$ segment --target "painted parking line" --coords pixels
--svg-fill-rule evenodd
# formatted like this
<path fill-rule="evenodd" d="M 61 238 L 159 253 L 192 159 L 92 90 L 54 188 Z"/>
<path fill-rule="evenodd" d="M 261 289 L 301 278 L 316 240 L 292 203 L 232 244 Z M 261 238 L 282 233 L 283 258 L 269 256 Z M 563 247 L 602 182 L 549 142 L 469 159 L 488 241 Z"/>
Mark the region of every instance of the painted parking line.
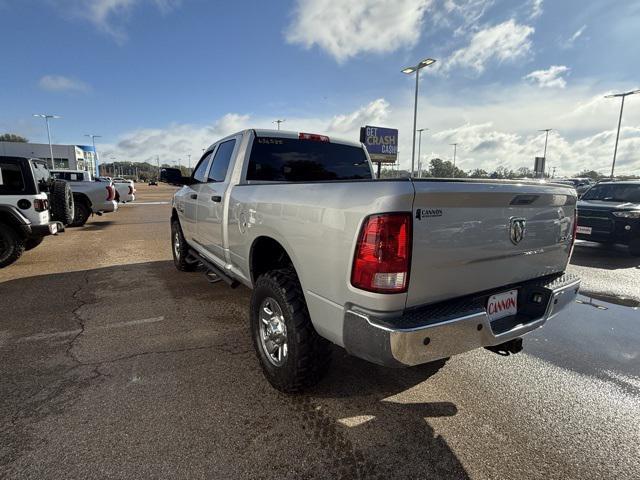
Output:
<path fill-rule="evenodd" d="M 119 208 L 127 206 L 146 205 L 167 205 L 171 202 L 167 201 L 146 202 L 135 202 L 135 201 L 130 203 L 126 203 L 119 205 Z"/>

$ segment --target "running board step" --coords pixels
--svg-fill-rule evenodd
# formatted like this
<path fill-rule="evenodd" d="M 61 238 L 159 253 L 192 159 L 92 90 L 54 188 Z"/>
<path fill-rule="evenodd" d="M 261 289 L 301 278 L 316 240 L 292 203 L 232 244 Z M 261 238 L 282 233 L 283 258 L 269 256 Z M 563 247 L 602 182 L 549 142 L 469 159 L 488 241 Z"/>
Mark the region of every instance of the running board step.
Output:
<path fill-rule="evenodd" d="M 231 277 L 225 272 L 217 266 L 205 258 L 196 251 L 190 248 L 188 252 L 191 257 L 202 263 L 205 268 L 206 272 L 205 273 L 209 282 L 212 283 L 216 283 L 221 280 L 228 284 L 232 288 L 237 288 L 240 284 L 239 282 Z"/>

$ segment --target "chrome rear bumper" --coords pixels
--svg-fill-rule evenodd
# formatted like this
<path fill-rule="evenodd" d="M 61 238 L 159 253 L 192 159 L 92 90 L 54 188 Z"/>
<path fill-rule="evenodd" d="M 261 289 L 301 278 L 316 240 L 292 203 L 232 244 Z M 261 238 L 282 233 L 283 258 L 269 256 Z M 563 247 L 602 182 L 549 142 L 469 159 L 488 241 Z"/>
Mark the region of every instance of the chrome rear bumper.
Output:
<path fill-rule="evenodd" d="M 579 289 L 580 281 L 576 276 L 565 274 L 561 276 L 548 277 L 506 287 L 472 297 L 468 297 L 399 313 L 371 312 L 356 306 L 348 306 L 345 315 L 343 336 L 346 349 L 350 354 L 382 365 L 402 367 L 422 364 L 478 348 L 499 345 L 519 337 L 538 328 L 574 301 Z M 519 314 L 490 323 L 485 309 L 486 299 L 494 293 L 517 288 L 518 292 Z M 536 304 L 531 300 L 534 294 L 543 296 L 544 301 Z"/>

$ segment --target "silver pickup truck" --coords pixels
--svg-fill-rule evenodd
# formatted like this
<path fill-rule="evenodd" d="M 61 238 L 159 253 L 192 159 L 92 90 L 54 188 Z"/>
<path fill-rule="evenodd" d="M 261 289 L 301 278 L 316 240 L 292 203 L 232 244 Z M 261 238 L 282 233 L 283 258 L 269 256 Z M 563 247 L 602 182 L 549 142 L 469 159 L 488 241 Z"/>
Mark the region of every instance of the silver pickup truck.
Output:
<path fill-rule="evenodd" d="M 580 280 L 564 273 L 574 245 L 576 221 L 576 193 L 572 187 L 552 184 L 448 179 L 374 179 L 370 159 L 362 144 L 315 134 L 251 129 L 227 137 L 211 145 L 173 199 L 171 221 L 173 259 L 178 270 L 204 269 L 212 280 L 224 280 L 232 286 L 243 284 L 252 289 L 250 320 L 253 342 L 265 375 L 274 387 L 287 392 L 298 391 L 319 380 L 328 367 L 331 342 L 353 355 L 386 366 L 412 366 L 482 347 L 507 355 L 522 350 L 522 335 L 536 329 L 574 300 Z"/>
<path fill-rule="evenodd" d="M 67 181 L 70 185 L 72 190 L 75 203 L 75 211 L 73 221 L 69 226 L 72 227 L 79 227 L 85 225 L 92 214 L 100 215 L 117 211 L 118 205 L 116 201 L 116 188 L 110 180 L 106 182 L 97 180 L 93 181 L 89 172 L 78 170 L 52 170 L 51 173 L 53 177 Z"/>

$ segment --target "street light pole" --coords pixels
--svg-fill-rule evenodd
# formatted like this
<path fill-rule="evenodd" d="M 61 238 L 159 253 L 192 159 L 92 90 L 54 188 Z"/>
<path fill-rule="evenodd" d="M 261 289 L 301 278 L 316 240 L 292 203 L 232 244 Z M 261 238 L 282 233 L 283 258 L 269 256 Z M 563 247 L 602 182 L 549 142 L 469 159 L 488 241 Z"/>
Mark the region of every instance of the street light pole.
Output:
<path fill-rule="evenodd" d="M 627 96 L 635 94 L 640 93 L 640 89 L 631 91 L 615 94 L 605 96 L 605 98 L 611 98 L 620 97 L 622 98 L 618 124 L 613 158 L 611 173 L 610 177 L 612 178 L 614 177 L 614 173 L 617 151 L 619 139 L 623 111 L 625 99 Z"/>
<path fill-rule="evenodd" d="M 434 64 L 437 60 L 430 58 L 428 58 L 423 60 L 415 66 L 411 67 L 406 67 L 401 71 L 406 74 L 411 74 L 415 72 L 416 76 L 414 103 L 413 133 L 412 138 L 412 152 L 411 171 L 411 175 L 413 178 L 415 166 L 415 148 L 417 116 L 418 91 L 419 83 L 419 71 L 423 68 Z"/>
<path fill-rule="evenodd" d="M 287 120 L 285 119 L 278 119 L 272 122 L 273 123 L 277 124 L 277 129 L 279 132 L 280 128 L 280 124 L 285 122 Z"/>
<path fill-rule="evenodd" d="M 45 119 L 46 126 L 49 146 L 51 163 L 51 168 L 55 168 L 54 161 L 52 146 L 51 136 L 50 131 L 49 119 L 56 119 L 63 118 L 57 115 L 43 114 L 33 114 L 34 117 L 42 118 Z"/>
<path fill-rule="evenodd" d="M 187 154 L 188 158 L 188 171 L 190 175 L 191 167 L 191 154 Z"/>
<path fill-rule="evenodd" d="M 85 134 L 85 136 L 91 138 L 92 140 L 94 150 L 95 160 L 95 165 L 96 177 L 100 176 L 99 173 L 99 161 L 98 154 L 95 143 L 95 138 L 101 138 L 101 136 L 99 135 L 89 134 Z"/>
<path fill-rule="evenodd" d="M 454 147 L 453 160 L 453 169 L 452 178 L 455 178 L 456 158 L 457 147 L 458 143 L 453 143 L 449 145 L 451 145 Z"/>
<path fill-rule="evenodd" d="M 421 170 L 422 172 L 421 163 L 421 136 L 423 131 L 428 130 L 428 128 L 421 128 L 423 129 L 418 129 L 419 134 L 418 149 L 418 178 L 421 178 Z"/>
<path fill-rule="evenodd" d="M 545 160 L 546 163 L 546 155 L 548 139 L 549 132 L 553 130 L 554 129 L 541 129 L 540 132 L 546 132 L 544 150 L 543 157 Z"/>

